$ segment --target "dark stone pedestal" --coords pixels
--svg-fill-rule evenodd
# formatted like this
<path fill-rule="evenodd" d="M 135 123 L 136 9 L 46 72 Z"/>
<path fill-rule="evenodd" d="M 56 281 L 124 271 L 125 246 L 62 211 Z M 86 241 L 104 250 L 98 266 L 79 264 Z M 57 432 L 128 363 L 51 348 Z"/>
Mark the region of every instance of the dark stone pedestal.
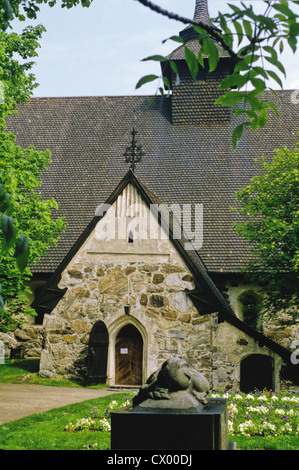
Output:
<path fill-rule="evenodd" d="M 209 398 L 207 404 L 202 408 L 191 408 L 183 410 L 157 408 L 153 409 L 141 407 L 127 408 L 123 408 L 112 413 L 111 418 L 111 450 L 117 450 L 131 449 L 138 450 L 155 450 L 159 449 L 168 450 L 228 450 L 227 399 L 215 399 Z"/>

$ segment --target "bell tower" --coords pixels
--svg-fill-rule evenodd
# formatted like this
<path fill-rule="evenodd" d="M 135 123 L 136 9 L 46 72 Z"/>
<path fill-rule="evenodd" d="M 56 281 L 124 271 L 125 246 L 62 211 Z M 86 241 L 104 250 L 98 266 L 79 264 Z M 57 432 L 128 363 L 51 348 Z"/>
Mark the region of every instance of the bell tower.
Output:
<path fill-rule="evenodd" d="M 167 77 L 170 83 L 170 87 L 172 94 L 172 121 L 173 125 L 198 125 L 209 122 L 221 122 L 230 120 L 230 109 L 226 107 L 215 105 L 215 100 L 225 91 L 217 89 L 219 85 L 224 78 L 231 73 L 234 65 L 232 59 L 219 47 L 219 61 L 216 71 L 209 72 L 208 58 L 204 56 L 204 69 L 199 65 L 199 71 L 195 80 L 192 76 L 185 60 L 185 46 L 192 50 L 197 57 L 200 49 L 200 45 L 197 39 L 198 35 L 191 24 L 179 33 L 184 40 L 185 44 L 180 46 L 171 53 L 168 58 L 175 62 L 178 68 L 180 81 L 176 85 L 176 78 L 174 73 L 169 66 L 165 66 L 165 62 L 161 64 L 163 75 Z M 207 0 L 196 0 L 194 16 L 194 21 L 200 21 L 209 25 L 217 29 L 210 21 Z"/>

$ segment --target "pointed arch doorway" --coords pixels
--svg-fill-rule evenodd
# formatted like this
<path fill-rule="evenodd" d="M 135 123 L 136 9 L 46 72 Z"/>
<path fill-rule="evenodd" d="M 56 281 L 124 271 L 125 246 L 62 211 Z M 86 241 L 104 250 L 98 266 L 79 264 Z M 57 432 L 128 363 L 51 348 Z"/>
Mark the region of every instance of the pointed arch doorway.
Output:
<path fill-rule="evenodd" d="M 268 356 L 260 354 L 253 354 L 246 357 L 241 361 L 240 372 L 240 390 L 245 393 L 252 392 L 256 389 L 262 390 L 265 389 L 274 389 L 273 376 L 274 366 L 274 362 L 272 358 Z"/>
<path fill-rule="evenodd" d="M 133 324 L 129 324 L 121 328 L 117 335 L 115 343 L 115 384 L 120 385 L 142 385 L 142 373 L 143 351 L 143 340 L 141 335 L 137 328 Z"/>
<path fill-rule="evenodd" d="M 108 355 L 109 335 L 106 326 L 103 321 L 97 321 L 94 325 L 90 333 L 88 354 L 87 377 L 88 383 L 102 383 L 106 383 L 107 375 L 107 361 Z"/>

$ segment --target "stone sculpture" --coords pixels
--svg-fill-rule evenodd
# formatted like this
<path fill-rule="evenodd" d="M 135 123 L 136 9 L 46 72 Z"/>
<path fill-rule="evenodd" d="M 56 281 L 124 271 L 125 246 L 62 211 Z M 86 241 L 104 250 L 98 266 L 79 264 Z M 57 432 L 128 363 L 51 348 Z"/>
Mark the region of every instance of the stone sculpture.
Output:
<path fill-rule="evenodd" d="M 153 373 L 148 379 L 145 385 L 140 389 L 138 393 L 134 398 L 133 403 L 133 407 L 144 408 L 156 408 L 176 409 L 203 408 L 207 403 L 207 394 L 209 390 L 209 384 L 206 378 L 201 374 L 195 370 L 190 368 L 185 360 L 176 357 L 172 357 L 164 362 L 160 369 Z"/>

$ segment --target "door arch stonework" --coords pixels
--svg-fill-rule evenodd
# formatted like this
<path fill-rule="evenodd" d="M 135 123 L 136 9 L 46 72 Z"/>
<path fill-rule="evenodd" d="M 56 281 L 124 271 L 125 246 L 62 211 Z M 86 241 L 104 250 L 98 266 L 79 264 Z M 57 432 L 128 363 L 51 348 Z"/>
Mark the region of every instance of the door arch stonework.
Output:
<path fill-rule="evenodd" d="M 147 372 L 148 364 L 147 366 L 148 336 L 145 328 L 139 320 L 132 316 L 124 315 L 108 326 L 109 340 L 108 360 L 107 373 L 107 385 L 117 385 L 115 380 L 116 364 L 116 346 L 117 340 L 122 329 L 127 326 L 131 326 L 135 327 L 139 334 L 142 340 L 142 371 L 141 384 L 145 383 L 147 379 Z"/>

